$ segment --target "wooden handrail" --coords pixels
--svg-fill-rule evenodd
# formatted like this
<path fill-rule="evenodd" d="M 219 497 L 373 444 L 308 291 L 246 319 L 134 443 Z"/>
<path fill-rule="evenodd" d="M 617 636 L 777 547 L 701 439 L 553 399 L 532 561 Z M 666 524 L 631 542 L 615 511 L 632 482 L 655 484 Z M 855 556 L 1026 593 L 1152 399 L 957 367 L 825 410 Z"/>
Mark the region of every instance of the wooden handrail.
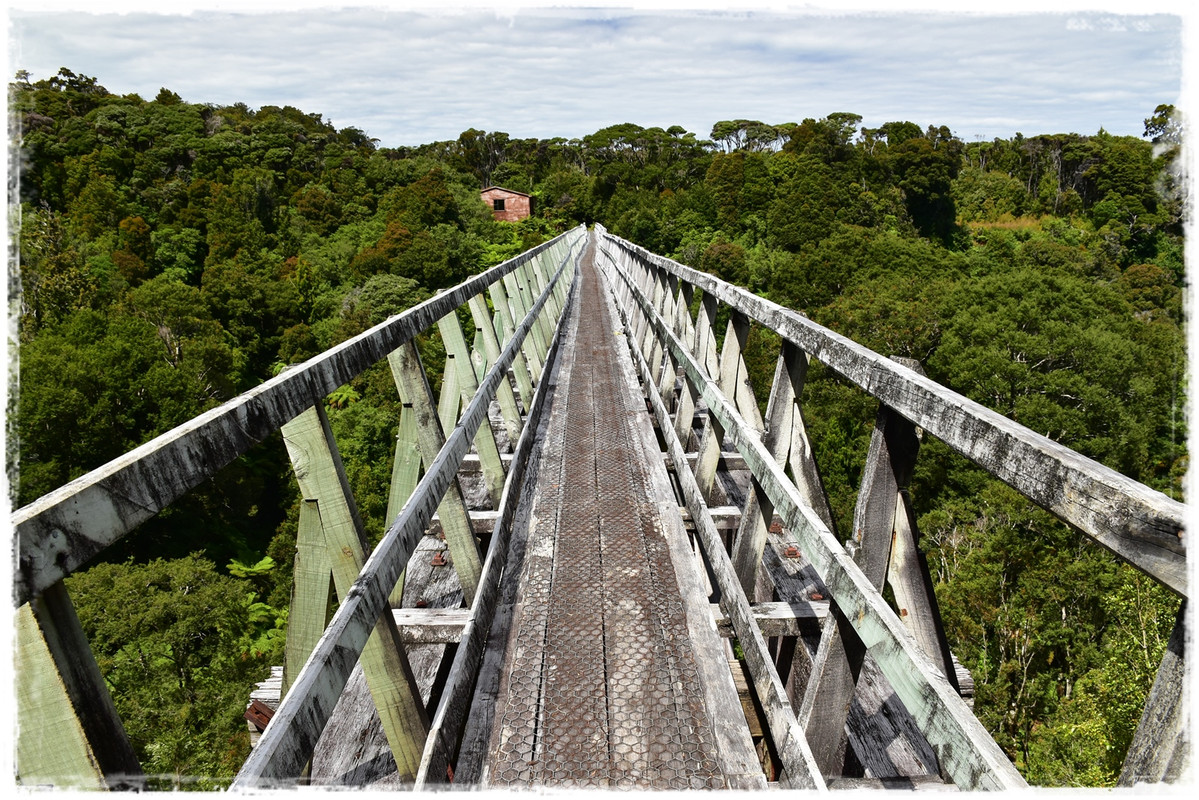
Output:
<path fill-rule="evenodd" d="M 647 251 L 624 240 L 606 234 L 606 239 L 635 257 L 690 284 L 774 331 L 924 430 L 1067 523 L 1184 598 L 1189 595 L 1185 539 L 1185 505 L 1025 427 L 845 337 L 815 323 L 800 314 L 709 275 Z"/>
<path fill-rule="evenodd" d="M 576 240 L 585 233 L 580 226 L 470 279 L 452 289 L 403 312 L 146 443 L 15 511 L 12 520 L 17 539 L 18 561 L 13 604 L 18 607 L 70 573 L 317 402 L 493 284 L 560 242 Z"/>
<path fill-rule="evenodd" d="M 470 403 L 403 509 L 371 554 L 300 673 L 232 785 L 232 789 L 269 788 L 272 784 L 293 782 L 309 759 L 375 623 L 387 608 L 388 596 L 456 473 L 481 424 L 486 420 L 488 408 L 525 338 L 539 325 L 542 310 L 552 297 L 573 253 L 569 251 L 517 328 L 498 361 L 491 366 Z"/>

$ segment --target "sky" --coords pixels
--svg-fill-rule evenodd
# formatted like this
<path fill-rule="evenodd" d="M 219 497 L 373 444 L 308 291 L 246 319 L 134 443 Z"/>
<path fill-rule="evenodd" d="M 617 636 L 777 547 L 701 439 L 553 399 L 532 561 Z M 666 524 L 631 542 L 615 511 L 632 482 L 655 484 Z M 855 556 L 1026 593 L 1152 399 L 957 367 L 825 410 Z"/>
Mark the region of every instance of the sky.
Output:
<path fill-rule="evenodd" d="M 8 74 L 27 69 L 34 80 L 54 75 L 61 66 L 91 76 L 111 92 L 153 98 L 162 86 L 195 103 L 295 106 L 341 127 L 358 127 L 386 148 L 452 139 L 468 128 L 504 131 L 517 138 L 580 137 L 612 124 L 632 122 L 646 127 L 680 125 L 704 139 L 722 118 L 792 123 L 837 112 L 858 113 L 867 127 L 898 120 L 947 126 L 964 141 L 1063 132 L 1142 135 L 1143 122 L 1160 102 L 1183 106 L 1186 16 L 1177 2 L 1056 2 L 987 4 L 1005 13 L 964 13 L 955 9 L 980 5 L 925 2 L 920 6 L 841 1 L 836 8 L 763 3 L 735 7 L 729 2 L 525 2 L 521 5 L 480 0 L 447 0 L 447 10 L 428 10 L 431 3 L 379 2 L 342 5 L 317 0 L 172 3 L 166 14 L 147 1 L 83 5 L 69 0 L 18 0 L 8 8 Z"/>

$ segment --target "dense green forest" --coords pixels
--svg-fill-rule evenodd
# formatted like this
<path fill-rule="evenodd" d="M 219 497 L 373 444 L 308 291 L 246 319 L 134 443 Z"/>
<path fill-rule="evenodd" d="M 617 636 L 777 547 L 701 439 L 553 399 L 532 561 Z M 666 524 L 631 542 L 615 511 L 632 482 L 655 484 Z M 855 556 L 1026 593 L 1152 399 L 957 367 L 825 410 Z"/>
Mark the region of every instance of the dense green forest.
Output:
<path fill-rule="evenodd" d="M 454 140 L 394 149 L 293 107 L 191 104 L 164 87 L 153 99 L 109 93 L 96 79 L 64 69 L 44 80 L 20 72 L 9 88 L 19 163 L 19 371 L 9 403 L 9 473 L 19 506 L 464 278 L 580 223 L 601 223 L 614 233 L 791 307 L 883 354 L 916 357 L 933 379 L 1142 482 L 1178 498 L 1185 469 L 1182 184 L 1173 171 L 1182 130 L 1171 106 L 1146 109 L 1145 137 L 1069 133 L 964 142 L 945 127 L 900 121 L 869 129 L 851 112 L 783 124 L 738 119 L 716 122 L 707 139 L 683 129 L 614 125 L 578 139 L 521 139 L 471 128 Z M 1178 600 L 933 440 L 924 440 L 912 494 L 953 648 L 977 681 L 976 711 L 1031 784 L 1113 785 L 1178 608 Z M 67 582 L 144 768 L 181 787 L 220 787 L 249 750 L 242 713 L 250 685 L 281 659 L 299 495 L 278 438 L 251 452 Z M 386 371 L 375 367 L 327 400 L 332 424 L 368 530 L 381 534 L 398 402 Z M 805 415 L 840 530 L 847 531 L 877 403 L 817 365 L 804 392 Z M 490 183 L 532 194 L 535 216 L 519 223 L 495 222 L 478 195 Z M 778 342 L 756 331 L 751 352 L 763 401 Z M 423 345 L 432 364 L 439 354 L 432 338 Z"/>

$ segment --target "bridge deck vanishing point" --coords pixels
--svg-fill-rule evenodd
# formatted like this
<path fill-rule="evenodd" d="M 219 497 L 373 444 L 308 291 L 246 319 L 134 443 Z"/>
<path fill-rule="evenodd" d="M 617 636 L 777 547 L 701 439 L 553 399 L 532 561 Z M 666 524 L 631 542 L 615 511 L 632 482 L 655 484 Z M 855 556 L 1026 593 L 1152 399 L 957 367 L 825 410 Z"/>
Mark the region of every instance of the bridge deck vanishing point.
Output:
<path fill-rule="evenodd" d="M 622 327 L 595 267 L 592 247 L 582 258 L 581 283 L 572 303 L 533 489 L 526 492 L 524 523 L 514 535 L 508 564 L 515 581 L 501 607 L 511 606 L 493 718 L 482 708 L 471 714 L 479 729 L 491 729 L 480 778 L 484 786 L 540 784 L 648 787 L 678 789 L 764 786 L 762 774 L 697 566 L 635 373 Z"/>
<path fill-rule="evenodd" d="M 62 579 L 248 450 L 281 431 L 301 494 L 285 661 L 252 695 L 246 719 L 261 735 L 230 788 L 248 790 L 303 784 L 381 788 L 483 787 L 1020 789 L 1026 782 L 971 710 L 972 682 L 948 650 L 908 491 L 921 436 L 933 436 L 1185 599 L 1188 594 L 1182 505 L 934 383 L 915 364 L 889 359 L 748 292 L 596 229 L 568 231 L 346 341 L 35 501 L 13 515 L 19 549 L 15 588 L 18 665 L 18 778 L 22 783 L 70 788 L 145 788 L 140 768 Z M 328 394 L 382 361 L 389 367 L 402 405 L 384 531 L 370 548 L 324 407 Z M 800 408 L 810 358 L 879 400 L 849 534 L 836 531 Z M 1183 701 L 1185 602 L 1121 774 L 1121 785 L 1175 780 L 1189 768 L 1189 722 Z M 776 333 L 780 351 L 763 414 L 744 355 L 752 327 Z M 417 336 L 436 329 L 447 353 L 437 399 L 417 345 Z M 476 331 L 466 338 L 460 325 L 468 310 Z"/>
<path fill-rule="evenodd" d="M 612 280 L 601 275 L 593 243 L 582 254 L 577 285 L 563 314 L 557 358 L 545 375 L 545 400 L 517 506 L 491 629 L 452 776 L 455 784 L 495 788 L 542 786 L 593 788 L 761 789 L 780 769 L 764 738 L 763 717 L 732 648 L 731 631 L 678 491 L 630 351 L 628 331 L 613 303 Z M 938 774 L 936 756 L 874 662 L 867 658 L 847 719 L 851 754 L 870 777 L 906 787 L 947 786 Z M 796 552 L 777 520 L 769 533 L 760 580 L 780 602 L 755 604 L 760 617 L 778 614 L 771 643 L 792 704 L 801 701 L 805 666 L 817 653 L 829 593 L 807 559 Z M 401 785 L 360 668 L 354 675 L 315 751 L 310 781 L 319 785 Z M 417 628 L 424 609 L 447 608 L 438 618 L 451 620 L 462 595 L 451 557 L 433 527 L 411 560 L 398 620 Z M 748 489 L 748 472 L 733 452 L 726 452 L 715 477 L 717 495 L 731 503 L 719 509 L 728 545 Z M 413 641 L 408 650 L 425 702 L 436 701 L 439 665 L 454 654 L 442 644 Z M 461 478 L 466 486 L 479 477 L 473 464 Z M 959 667 L 958 681 L 969 682 L 969 674 Z M 701 408 L 696 435 L 705 425 Z M 841 779 L 846 788 L 863 784 Z"/>

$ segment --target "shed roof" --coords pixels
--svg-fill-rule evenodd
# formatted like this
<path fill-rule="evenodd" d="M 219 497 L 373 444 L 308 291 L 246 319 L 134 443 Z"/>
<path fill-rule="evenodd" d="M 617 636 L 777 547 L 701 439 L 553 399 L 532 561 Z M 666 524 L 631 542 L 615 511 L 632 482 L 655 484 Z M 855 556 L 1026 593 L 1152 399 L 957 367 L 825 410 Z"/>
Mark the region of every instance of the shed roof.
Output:
<path fill-rule="evenodd" d="M 499 186 L 493 186 L 484 187 L 480 192 L 487 192 L 492 190 L 496 190 L 506 192 L 510 194 L 520 195 L 526 197 L 532 197 L 529 194 Z"/>

